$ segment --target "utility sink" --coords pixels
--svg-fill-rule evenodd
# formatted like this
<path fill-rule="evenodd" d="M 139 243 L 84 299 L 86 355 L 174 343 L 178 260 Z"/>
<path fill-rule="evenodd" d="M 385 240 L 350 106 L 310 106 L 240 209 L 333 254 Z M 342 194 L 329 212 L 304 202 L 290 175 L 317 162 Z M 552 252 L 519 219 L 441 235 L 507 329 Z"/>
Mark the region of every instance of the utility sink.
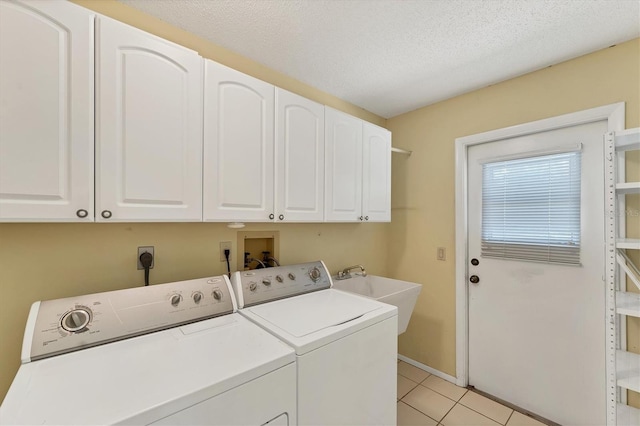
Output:
<path fill-rule="evenodd" d="M 398 335 L 405 332 L 422 286 L 420 284 L 377 276 L 369 275 L 365 276 L 356 275 L 351 278 L 340 280 L 333 276 L 333 288 L 361 295 L 385 303 L 398 307 Z"/>

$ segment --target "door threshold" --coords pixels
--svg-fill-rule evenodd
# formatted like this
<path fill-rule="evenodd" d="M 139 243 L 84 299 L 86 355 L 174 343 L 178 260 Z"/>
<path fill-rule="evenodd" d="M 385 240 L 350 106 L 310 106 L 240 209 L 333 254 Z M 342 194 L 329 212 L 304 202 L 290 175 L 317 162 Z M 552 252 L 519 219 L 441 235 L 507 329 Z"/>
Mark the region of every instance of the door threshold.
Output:
<path fill-rule="evenodd" d="M 561 425 L 545 418 L 532 412 L 522 408 L 509 402 L 496 397 L 492 395 L 477 389 L 473 385 L 468 385 L 467 389 L 489 399 L 499 403 L 520 413 L 536 420 L 549 426 L 561 426 Z"/>

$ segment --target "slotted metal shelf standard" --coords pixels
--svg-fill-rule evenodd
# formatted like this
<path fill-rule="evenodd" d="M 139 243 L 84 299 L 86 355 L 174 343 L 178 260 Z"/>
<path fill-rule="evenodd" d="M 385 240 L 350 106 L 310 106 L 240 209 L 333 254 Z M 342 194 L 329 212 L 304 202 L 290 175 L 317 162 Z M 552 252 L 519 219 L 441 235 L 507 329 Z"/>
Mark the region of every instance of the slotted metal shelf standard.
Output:
<path fill-rule="evenodd" d="M 640 290 L 640 270 L 628 256 L 627 250 L 640 250 L 640 239 L 625 236 L 624 217 L 626 213 L 625 196 L 631 194 L 640 194 L 640 182 L 626 182 L 624 171 L 625 151 L 640 150 L 640 128 L 605 134 L 605 179 L 607 215 L 606 232 L 607 272 L 606 280 L 607 288 L 607 390 L 607 425 L 640 425 L 640 410 L 626 404 L 626 390 L 640 392 L 640 355 L 626 350 L 626 316 L 640 317 L 640 294 L 626 290 L 628 280 Z"/>

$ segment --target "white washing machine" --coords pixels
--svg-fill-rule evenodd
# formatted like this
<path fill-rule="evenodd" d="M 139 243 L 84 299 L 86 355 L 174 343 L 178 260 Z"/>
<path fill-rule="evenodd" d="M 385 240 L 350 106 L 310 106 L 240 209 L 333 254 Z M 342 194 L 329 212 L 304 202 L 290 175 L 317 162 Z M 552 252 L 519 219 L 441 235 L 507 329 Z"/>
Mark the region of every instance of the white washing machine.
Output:
<path fill-rule="evenodd" d="M 303 425 L 396 425 L 397 363 L 397 307 L 331 288 L 332 281 L 324 263 L 319 262 L 237 272 L 232 278 L 240 308 L 239 313 L 287 343 L 296 350 L 298 424 Z"/>
<path fill-rule="evenodd" d="M 34 303 L 29 314 L 22 350 L 22 364 L 0 409 L 0 424 L 109 424 L 296 425 L 296 375 L 294 351 L 282 342 L 236 313 L 236 303 L 227 277 L 223 276 L 129 289 Z"/>

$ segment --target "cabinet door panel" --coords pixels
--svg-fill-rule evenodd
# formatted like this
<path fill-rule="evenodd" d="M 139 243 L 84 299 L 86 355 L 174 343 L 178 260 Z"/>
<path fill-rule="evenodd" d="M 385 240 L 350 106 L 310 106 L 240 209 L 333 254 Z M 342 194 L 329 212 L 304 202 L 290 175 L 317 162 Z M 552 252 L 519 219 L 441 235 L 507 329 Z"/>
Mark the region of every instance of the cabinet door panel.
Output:
<path fill-rule="evenodd" d="M 324 209 L 324 106 L 281 89 L 276 90 L 276 151 L 275 155 L 276 179 L 275 195 L 277 220 L 305 222 L 323 222 Z"/>
<path fill-rule="evenodd" d="M 358 221 L 362 213 L 362 121 L 356 118 L 329 108 L 325 107 L 325 195 L 325 221 L 349 222 Z"/>
<path fill-rule="evenodd" d="M 273 214 L 273 156 L 274 86 L 246 75 L 212 61 L 205 61 L 205 120 L 204 153 L 204 219 L 212 221 L 269 221 L 269 215 Z"/>
<path fill-rule="evenodd" d="M 72 3 L 53 2 L 0 2 L 0 221 L 91 221 L 93 217 L 93 38 L 94 14 Z M 82 218 L 76 214 L 80 209 L 86 212 Z"/>
<path fill-rule="evenodd" d="M 194 52 L 107 18 L 99 18 L 98 139 L 98 212 L 100 221 L 102 210 L 112 211 L 109 221 L 196 221 L 201 220 L 202 94 L 202 59 Z"/>
<path fill-rule="evenodd" d="M 389 222 L 391 218 L 390 214 L 391 192 L 391 133 L 386 129 L 364 122 L 363 127 L 363 215 L 367 221 Z"/>

